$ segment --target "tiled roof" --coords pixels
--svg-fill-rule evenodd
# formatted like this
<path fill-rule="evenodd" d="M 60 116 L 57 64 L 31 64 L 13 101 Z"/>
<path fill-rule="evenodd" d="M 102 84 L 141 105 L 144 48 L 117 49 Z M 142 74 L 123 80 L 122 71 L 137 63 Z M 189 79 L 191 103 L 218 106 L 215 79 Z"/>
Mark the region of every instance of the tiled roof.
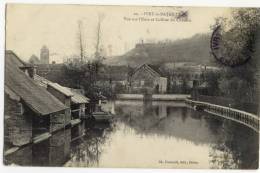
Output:
<path fill-rule="evenodd" d="M 164 75 L 162 71 L 161 71 L 159 66 L 157 65 L 147 64 L 147 66 L 148 66 L 162 77 L 164 77 Z"/>
<path fill-rule="evenodd" d="M 13 64 L 14 66 L 19 67 L 25 67 L 27 64 L 23 61 L 13 52 L 9 50 L 7 50 L 5 54 L 5 61 L 7 60 Z"/>
<path fill-rule="evenodd" d="M 70 89 L 73 94 L 72 99 L 71 99 L 73 103 L 78 104 L 85 103 L 89 103 L 89 98 L 86 97 L 75 89 L 69 88 L 67 89 Z"/>
<path fill-rule="evenodd" d="M 137 72 L 137 71 L 143 67 L 147 67 L 149 70 L 153 72 L 153 74 L 155 74 L 160 77 L 165 77 L 165 76 L 161 70 L 160 70 L 159 66 L 155 65 L 147 64 L 144 64 L 140 65 L 140 66 L 136 68 L 131 72 L 130 73 L 129 75 L 131 76 Z"/>
<path fill-rule="evenodd" d="M 41 115 L 45 115 L 67 109 L 67 107 L 63 104 L 46 90 L 37 85 L 33 79 L 32 79 L 19 69 L 23 64 L 15 54 L 11 51 L 7 51 L 6 53 L 5 60 L 5 85 L 21 98 L 29 108 L 33 110 L 35 112 Z"/>
<path fill-rule="evenodd" d="M 46 79 L 45 78 L 38 75 L 34 75 L 34 79 L 38 85 L 43 86 L 41 87 L 47 88 L 47 85 L 50 84 L 51 84 L 50 86 L 56 87 L 55 89 L 57 89 L 57 86 L 58 85 L 58 90 L 63 93 L 66 93 L 67 96 L 70 91 L 72 95 L 71 101 L 72 99 L 72 102 L 76 104 L 85 103 L 89 103 L 89 98 L 86 97 L 76 89 L 74 89 L 62 86 L 61 85 L 57 84 L 54 83 Z M 71 96 L 70 94 L 69 96 Z"/>
<path fill-rule="evenodd" d="M 66 96 L 69 97 L 73 96 L 73 94 L 69 88 L 65 87 L 62 86 L 57 83 L 48 83 L 47 85 L 52 87 L 62 93 Z"/>
<path fill-rule="evenodd" d="M 34 77 L 35 82 L 39 85 L 45 88 L 47 88 L 47 84 L 52 82 L 48 80 L 43 77 L 39 76 L 40 75 L 35 74 Z"/>

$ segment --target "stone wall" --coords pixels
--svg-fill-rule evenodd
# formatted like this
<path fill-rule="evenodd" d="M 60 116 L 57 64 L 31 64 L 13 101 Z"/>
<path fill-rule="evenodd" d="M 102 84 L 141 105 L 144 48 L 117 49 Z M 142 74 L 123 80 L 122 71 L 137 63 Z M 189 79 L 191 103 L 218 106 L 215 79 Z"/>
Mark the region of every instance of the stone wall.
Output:
<path fill-rule="evenodd" d="M 66 136 L 67 136 L 69 132 L 69 136 L 70 134 L 69 129 L 65 130 L 61 130 L 54 134 L 52 136 L 50 139 L 50 153 L 49 157 L 50 161 L 50 165 L 48 166 L 62 165 L 66 160 L 69 156 L 70 155 L 66 152 L 65 151 L 67 146 L 65 144 L 67 139 Z M 69 140 L 70 142 L 70 139 Z"/>
<path fill-rule="evenodd" d="M 58 130 L 64 128 L 66 124 L 66 121 L 65 112 L 63 111 L 58 113 L 52 114 L 51 113 L 50 120 L 50 132 L 53 132 Z"/>
<path fill-rule="evenodd" d="M 70 97 L 66 97 L 65 95 L 53 88 L 48 86 L 47 89 L 48 93 L 49 92 L 59 100 L 65 105 L 69 108 L 70 108 L 71 104 L 71 99 Z M 66 125 L 70 123 L 71 119 L 71 111 L 70 109 L 66 109 L 65 112 L 65 123 Z"/>
<path fill-rule="evenodd" d="M 28 145 L 11 154 L 4 157 L 4 164 L 7 165 L 14 164 L 22 166 L 25 166 L 32 165 L 32 145 Z"/>
<path fill-rule="evenodd" d="M 25 106 L 20 101 L 12 99 L 9 95 L 5 93 L 5 97 L 4 106 L 5 110 L 4 111 L 4 131 L 5 143 L 8 144 L 17 146 L 21 146 L 25 144 L 30 143 L 32 138 L 32 112 Z"/>

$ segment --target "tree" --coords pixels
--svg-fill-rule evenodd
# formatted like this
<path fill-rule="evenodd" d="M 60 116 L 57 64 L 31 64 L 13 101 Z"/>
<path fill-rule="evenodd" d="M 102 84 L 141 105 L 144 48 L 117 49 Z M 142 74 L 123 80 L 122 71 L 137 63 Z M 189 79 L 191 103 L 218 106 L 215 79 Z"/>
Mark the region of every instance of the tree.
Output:
<path fill-rule="evenodd" d="M 214 29 L 220 25 L 221 43 L 222 53 L 226 59 L 235 62 L 243 62 L 248 59 L 252 58 L 252 54 L 254 50 L 254 47 L 256 32 L 258 28 L 260 19 L 260 10 L 255 8 L 242 8 L 233 10 L 229 19 L 221 17 L 217 18 L 215 24 L 210 28 Z"/>
<path fill-rule="evenodd" d="M 95 55 L 94 55 L 96 60 L 98 61 L 102 61 L 104 58 L 103 56 L 102 58 L 101 52 L 100 54 L 101 48 L 100 49 L 101 43 L 101 31 L 102 33 L 101 26 L 102 22 L 104 18 L 104 15 L 103 14 L 99 14 L 98 16 L 98 20 L 96 32 L 96 40 L 95 51 Z"/>
<path fill-rule="evenodd" d="M 222 92 L 225 96 L 229 96 L 233 98 L 239 98 L 240 101 L 246 100 L 247 101 L 256 102 L 255 89 L 256 82 L 255 75 L 257 68 L 257 57 L 254 57 L 253 54 L 255 50 L 255 45 L 257 33 L 259 31 L 260 15 L 260 9 L 254 8 L 240 8 L 232 11 L 231 19 L 223 18 L 224 17 L 217 18 L 215 23 L 212 27 L 213 30 L 217 26 L 221 25 L 221 30 L 223 54 L 224 57 L 230 60 L 234 60 L 243 62 L 246 62 L 237 66 L 229 67 L 227 66 L 223 67 L 222 79 L 220 81 L 220 87 Z"/>
<path fill-rule="evenodd" d="M 29 61 L 30 64 L 40 64 L 41 63 L 39 59 L 36 55 L 33 54 L 30 58 Z"/>
<path fill-rule="evenodd" d="M 83 61 L 85 58 L 85 44 L 84 40 L 83 31 L 82 21 L 80 19 L 78 22 L 78 33 L 77 37 L 78 41 L 80 60 L 83 62 Z"/>
<path fill-rule="evenodd" d="M 98 79 L 100 71 L 102 71 L 103 64 L 102 63 L 103 59 L 104 59 L 101 55 L 100 50 L 101 44 L 101 23 L 103 19 L 104 16 L 100 15 L 99 15 L 96 34 L 96 42 L 95 46 L 94 59 L 92 60 L 88 59 L 88 61 L 85 55 L 85 43 L 84 38 L 82 21 L 80 20 L 78 23 L 77 44 L 78 42 L 78 55 L 74 57 L 69 58 L 65 63 L 64 69 L 65 73 L 65 78 L 67 78 L 69 82 L 71 87 L 79 88 L 83 88 L 84 89 L 87 96 L 92 100 L 97 100 L 98 94 L 102 88 L 102 87 L 97 84 Z"/>
<path fill-rule="evenodd" d="M 208 89 L 207 93 L 212 96 L 215 96 L 219 95 L 219 86 L 220 74 L 217 72 L 211 71 L 207 71 L 202 75 L 204 75 L 204 79 L 206 82 L 208 86 L 207 87 L 207 91 Z"/>

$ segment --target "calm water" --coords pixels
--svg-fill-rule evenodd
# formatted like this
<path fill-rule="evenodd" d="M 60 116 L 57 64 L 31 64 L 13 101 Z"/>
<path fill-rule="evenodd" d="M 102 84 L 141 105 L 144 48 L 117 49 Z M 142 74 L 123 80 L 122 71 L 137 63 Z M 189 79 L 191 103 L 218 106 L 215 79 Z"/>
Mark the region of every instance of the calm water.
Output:
<path fill-rule="evenodd" d="M 185 107 L 184 103 L 178 102 L 152 102 L 146 103 L 135 101 L 116 101 L 108 104 L 106 108 L 115 112 L 116 116 L 110 124 L 98 123 L 90 124 L 85 137 L 73 142 L 68 142 L 70 137 L 70 129 L 58 132 L 52 136 L 49 140 L 33 146 L 28 146 L 16 153 L 15 155 L 7 157 L 8 163 L 13 164 L 25 165 L 89 167 L 146 167 L 179 168 L 241 168 L 239 169 L 257 168 L 258 164 L 258 134 L 252 130 L 244 126 L 234 122 L 208 114 L 194 111 Z"/>

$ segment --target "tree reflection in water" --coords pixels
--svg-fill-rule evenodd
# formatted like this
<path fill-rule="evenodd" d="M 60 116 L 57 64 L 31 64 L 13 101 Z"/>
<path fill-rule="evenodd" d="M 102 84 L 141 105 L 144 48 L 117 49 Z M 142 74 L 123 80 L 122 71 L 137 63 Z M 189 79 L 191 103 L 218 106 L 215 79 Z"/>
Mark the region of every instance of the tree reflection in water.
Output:
<path fill-rule="evenodd" d="M 10 164 L 44 166 L 94 167 L 119 167 L 124 164 L 130 167 L 145 167 L 144 163 L 153 163 L 156 159 L 156 164 L 149 166 L 160 167 L 165 165 L 156 165 L 157 160 L 166 157 L 172 160 L 185 159 L 190 158 L 202 163 L 196 168 L 235 169 L 253 169 L 258 167 L 258 152 L 259 138 L 257 133 L 243 125 L 203 112 L 198 112 L 188 108 L 184 104 L 169 102 L 116 102 L 115 107 L 116 114 L 112 123 L 96 123 L 88 125 L 88 128 L 84 137 L 70 143 L 71 130 L 69 129 L 55 133 L 50 139 L 40 144 L 26 147 L 4 159 Z M 135 157 L 138 161 L 131 164 Z M 191 165 L 186 168 L 192 168 L 197 165 Z M 175 168 L 177 165 L 168 165 Z M 131 147 L 129 143 L 136 146 Z M 124 157 L 120 156 L 123 152 Z M 121 149 L 118 155 L 119 148 Z M 151 153 L 151 146 L 153 151 Z"/>
<path fill-rule="evenodd" d="M 232 122 L 228 120 L 224 120 L 220 129 L 219 128 L 219 133 L 222 134 L 222 138 L 218 138 L 217 142 L 212 146 L 212 150 L 210 154 L 211 160 L 210 159 L 212 168 L 221 169 L 219 168 L 226 169 L 258 169 L 259 141 L 259 135 L 251 129 L 236 123 L 232 123 Z"/>
<path fill-rule="evenodd" d="M 63 166 L 84 167 L 98 167 L 99 165 L 99 157 L 103 150 L 102 149 L 101 145 L 109 141 L 109 135 L 113 130 L 113 124 L 105 123 L 95 123 L 94 126 L 86 130 L 86 135 L 78 140 L 73 142 L 71 145 L 71 159 Z"/>
<path fill-rule="evenodd" d="M 174 107 L 162 105 L 153 105 L 150 103 L 143 103 L 145 104 L 127 105 L 122 104 L 116 107 L 116 112 L 122 115 L 120 120 L 137 131 L 137 133 L 144 134 L 156 134 L 188 140 L 192 142 L 196 145 L 208 145 L 210 149 L 208 157 L 210 163 L 209 167 L 215 169 L 254 169 L 258 168 L 258 154 L 259 138 L 258 133 L 247 127 L 229 120 L 214 116 L 204 112 L 199 112 L 183 107 Z M 173 123 L 180 114 L 184 126 L 179 126 L 181 129 L 176 129 L 177 124 Z M 197 122 L 195 127 L 184 125 L 191 122 L 196 120 Z M 202 130 L 198 136 L 196 132 L 201 128 Z M 162 111 L 163 108 L 167 111 Z"/>

